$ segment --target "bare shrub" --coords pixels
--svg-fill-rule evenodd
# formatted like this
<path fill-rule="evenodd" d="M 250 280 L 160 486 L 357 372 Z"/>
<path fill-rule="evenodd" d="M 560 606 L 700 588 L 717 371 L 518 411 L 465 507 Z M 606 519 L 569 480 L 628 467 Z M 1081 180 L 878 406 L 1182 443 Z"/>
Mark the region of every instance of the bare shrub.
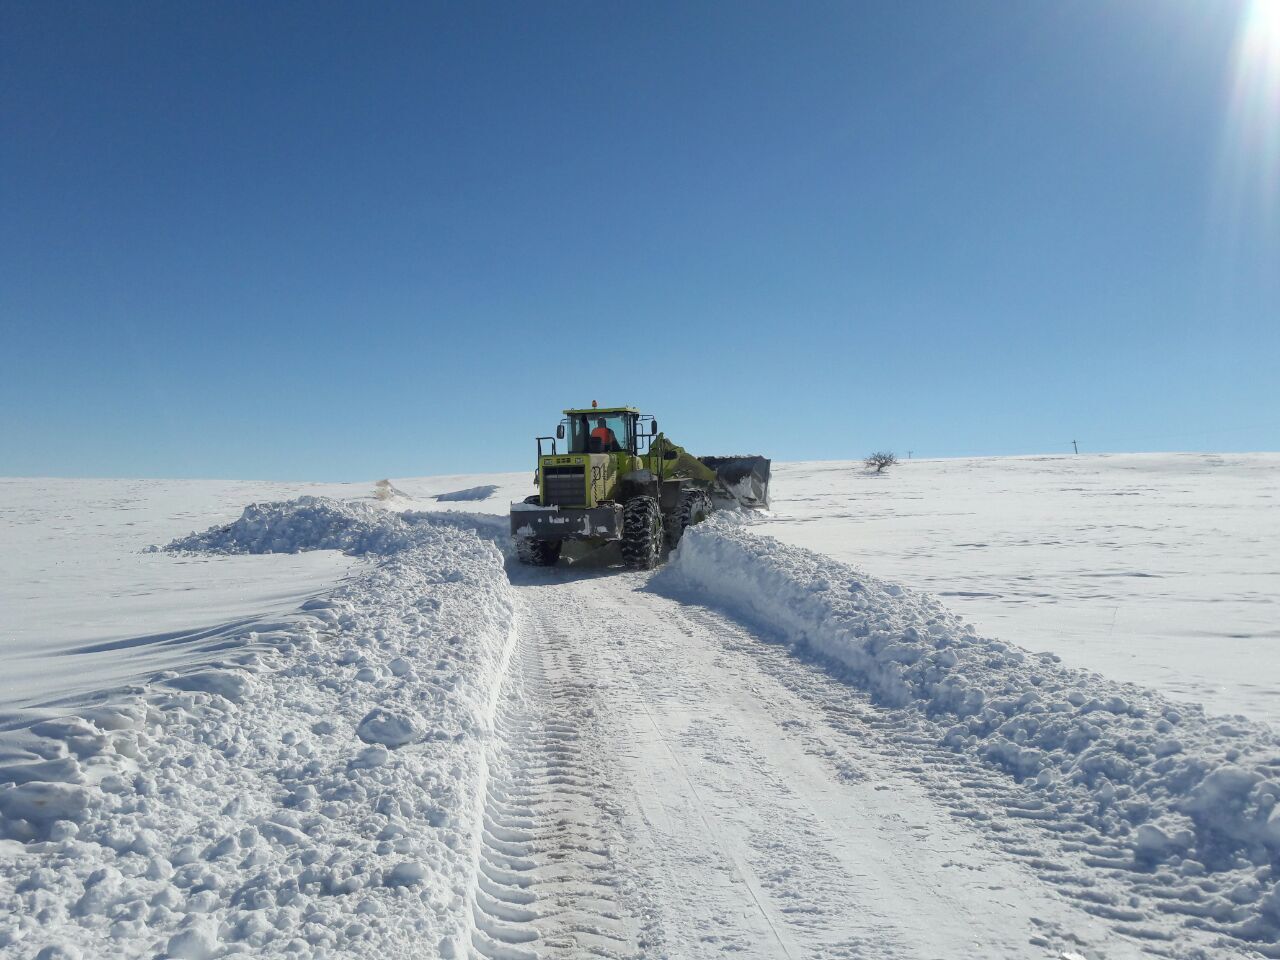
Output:
<path fill-rule="evenodd" d="M 873 453 L 865 459 L 864 463 L 868 470 L 874 469 L 875 473 L 880 474 L 885 468 L 899 463 L 896 457 L 892 452 L 882 451 Z"/>

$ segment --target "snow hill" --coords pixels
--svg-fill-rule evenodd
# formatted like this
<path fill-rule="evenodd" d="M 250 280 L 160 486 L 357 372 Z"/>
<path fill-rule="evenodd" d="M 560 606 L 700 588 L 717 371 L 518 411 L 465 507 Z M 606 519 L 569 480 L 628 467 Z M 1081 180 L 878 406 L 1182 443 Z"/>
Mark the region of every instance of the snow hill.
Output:
<path fill-rule="evenodd" d="M 534 572 L 509 565 L 504 510 L 530 490 L 529 473 L 331 485 L 137 481 L 0 480 L 0 829 L 0 955 L 17 957 L 432 956 L 767 956 L 1280 957 L 1280 743 L 1266 721 L 1274 720 L 1279 456 L 1146 455 L 907 462 L 879 477 L 848 463 L 778 465 L 771 513 L 721 517 L 693 531 L 654 576 L 591 566 Z"/>

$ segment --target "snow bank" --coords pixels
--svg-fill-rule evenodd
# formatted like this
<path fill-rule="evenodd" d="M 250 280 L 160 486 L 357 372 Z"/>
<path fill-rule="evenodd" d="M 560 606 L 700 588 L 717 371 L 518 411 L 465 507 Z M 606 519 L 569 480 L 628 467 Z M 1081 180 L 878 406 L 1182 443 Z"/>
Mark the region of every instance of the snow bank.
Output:
<path fill-rule="evenodd" d="M 170 548 L 230 553 L 338 549 L 371 557 L 362 574 L 311 602 L 289 623 L 274 624 L 249 653 L 235 647 L 223 662 L 184 674 L 164 673 L 102 705 L 5 734 L 0 759 L 0 954 L 19 956 L 207 957 L 252 956 L 370 957 L 463 955 L 470 945 L 470 902 L 496 690 L 510 653 L 515 605 L 501 555 L 482 524 L 462 515 L 397 515 L 363 505 L 306 498 L 248 508 L 237 522 L 177 541 Z"/>
<path fill-rule="evenodd" d="M 1209 915 L 1233 925 L 1232 932 L 1245 939 L 1270 942 L 1280 933 L 1280 743 L 1267 727 L 1238 718 L 1209 718 L 1200 707 L 1176 705 L 1152 691 L 1063 666 L 1054 654 L 1031 654 L 1013 645 L 980 636 L 933 597 L 881 581 L 821 555 L 754 534 L 730 518 L 720 517 L 687 532 L 671 562 L 652 582 L 657 589 L 723 607 L 843 666 L 849 679 L 884 706 L 915 711 L 933 722 L 940 744 L 971 754 L 1038 791 L 1056 820 L 1077 820 L 1131 847 L 1134 867 L 1166 874 L 1174 888 L 1208 875 L 1193 893 Z"/>
<path fill-rule="evenodd" d="M 380 501 L 384 501 L 396 499 L 407 499 L 408 495 L 403 491 L 393 485 L 390 480 L 385 478 L 376 482 L 374 489 L 374 498 Z"/>
<path fill-rule="evenodd" d="M 509 538 L 506 518 L 489 515 L 452 512 L 407 511 L 395 512 L 358 502 L 341 501 L 323 497 L 304 496 L 290 501 L 251 504 L 235 522 L 173 540 L 163 550 L 232 554 L 295 553 L 310 550 L 338 550 L 351 555 L 392 555 L 430 541 L 437 529 L 450 527 L 471 531 L 482 538 L 505 546 Z"/>

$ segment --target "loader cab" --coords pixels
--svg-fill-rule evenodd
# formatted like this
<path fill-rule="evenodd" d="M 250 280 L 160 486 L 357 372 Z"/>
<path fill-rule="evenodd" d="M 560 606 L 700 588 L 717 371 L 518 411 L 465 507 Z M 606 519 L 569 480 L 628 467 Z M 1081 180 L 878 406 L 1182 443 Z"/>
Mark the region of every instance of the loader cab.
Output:
<path fill-rule="evenodd" d="M 568 441 L 568 454 L 603 454 L 623 452 L 635 456 L 647 449 L 650 438 L 657 431 L 652 417 L 644 416 L 632 408 L 594 408 L 565 411 L 566 417 L 556 435 Z"/>
<path fill-rule="evenodd" d="M 569 453 L 601 454 L 625 451 L 634 453 L 634 415 L 626 412 L 600 411 L 597 416 L 578 414 L 570 416 L 568 423 Z"/>

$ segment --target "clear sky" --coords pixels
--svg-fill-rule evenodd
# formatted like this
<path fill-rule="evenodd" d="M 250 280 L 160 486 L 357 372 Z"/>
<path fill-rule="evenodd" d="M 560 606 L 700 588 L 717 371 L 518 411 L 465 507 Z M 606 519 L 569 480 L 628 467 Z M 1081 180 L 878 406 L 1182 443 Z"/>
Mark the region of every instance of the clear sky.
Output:
<path fill-rule="evenodd" d="M 533 436 L 551 431 L 565 405 L 634 403 L 697 453 L 762 452 L 778 459 L 851 458 L 880 447 L 932 456 L 1111 450 L 1280 450 L 1280 0 L 992 0 L 772 3 L 0 3 L 0 474 L 345 479 L 532 468 Z"/>

